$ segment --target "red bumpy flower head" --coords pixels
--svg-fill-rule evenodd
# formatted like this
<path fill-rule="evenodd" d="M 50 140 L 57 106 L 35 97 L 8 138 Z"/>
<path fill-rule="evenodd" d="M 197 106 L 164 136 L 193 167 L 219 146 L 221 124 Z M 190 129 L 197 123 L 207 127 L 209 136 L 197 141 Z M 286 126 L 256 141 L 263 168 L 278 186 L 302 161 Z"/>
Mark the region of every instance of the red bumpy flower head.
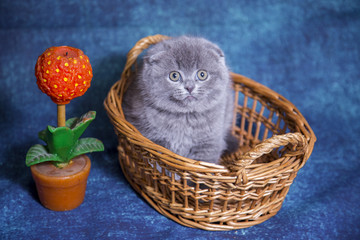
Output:
<path fill-rule="evenodd" d="M 72 99 L 83 95 L 90 86 L 91 81 L 93 74 L 91 65 L 87 56 L 79 49 L 66 46 L 62 46 L 58 47 L 52 47 L 47 49 L 43 54 L 39 56 L 35 68 L 35 75 L 37 79 L 37 84 L 41 91 L 48 95 L 56 104 L 68 104 Z"/>

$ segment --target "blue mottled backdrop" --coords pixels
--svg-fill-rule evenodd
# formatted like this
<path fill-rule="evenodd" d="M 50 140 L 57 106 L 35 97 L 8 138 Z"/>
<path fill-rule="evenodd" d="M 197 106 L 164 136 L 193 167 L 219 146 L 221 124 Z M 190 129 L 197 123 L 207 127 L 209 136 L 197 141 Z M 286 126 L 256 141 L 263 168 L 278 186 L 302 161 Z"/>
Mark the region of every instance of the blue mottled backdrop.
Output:
<path fill-rule="evenodd" d="M 360 156 L 359 147 L 360 123 L 360 1 L 337 1 L 333 0 L 311 1 L 215 1 L 184 0 L 180 1 L 143 1 L 139 0 L 125 1 L 104 0 L 94 1 L 78 1 L 0 0 L 0 239 L 222 239 L 360 239 Z M 261 224 L 247 229 L 224 232 L 211 232 L 184 227 L 161 215 L 137 195 L 125 180 L 117 161 L 117 140 L 103 107 L 103 101 L 111 85 L 118 80 L 124 66 L 128 50 L 141 38 L 158 33 L 174 36 L 185 34 L 203 36 L 218 44 L 225 51 L 230 69 L 256 80 L 280 93 L 296 105 L 308 121 L 318 138 L 314 151 L 305 167 L 301 169 L 286 198 L 282 208 L 276 216 Z M 39 203 L 34 183 L 29 170 L 24 163 L 27 150 L 32 144 L 40 143 L 36 134 L 48 124 L 56 125 L 56 105 L 45 95 L 40 92 L 35 83 L 34 68 L 37 57 L 47 48 L 54 45 L 68 45 L 80 48 L 90 57 L 93 68 L 94 76 L 91 87 L 83 97 L 73 100 L 67 108 L 67 117 L 78 116 L 89 110 L 97 110 L 98 116 L 84 135 L 102 139 L 106 146 L 106 152 L 91 154 L 93 164 L 89 179 L 85 201 L 79 208 L 68 212 L 54 212 L 46 209 Z"/>

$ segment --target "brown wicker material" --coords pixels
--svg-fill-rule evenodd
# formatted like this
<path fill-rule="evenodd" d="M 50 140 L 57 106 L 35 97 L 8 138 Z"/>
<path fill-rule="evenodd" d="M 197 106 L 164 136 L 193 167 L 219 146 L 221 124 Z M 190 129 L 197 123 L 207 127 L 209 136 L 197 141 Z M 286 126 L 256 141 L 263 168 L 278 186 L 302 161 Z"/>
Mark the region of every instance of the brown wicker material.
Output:
<path fill-rule="evenodd" d="M 308 123 L 294 105 L 277 93 L 262 85 L 248 78 L 237 74 L 231 73 L 234 84 L 236 107 L 234 111 L 233 132 L 240 140 L 239 152 L 222 158 L 222 165 L 213 164 L 189 159 L 178 155 L 152 142 L 140 134 L 138 130 L 125 120 L 121 105 L 123 95 L 131 76 L 136 70 L 136 61 L 139 54 L 151 45 L 168 38 L 161 35 L 155 35 L 139 40 L 127 55 L 127 62 L 120 80 L 115 83 L 110 90 L 104 104 L 119 140 L 119 161 L 125 176 L 134 189 L 142 196 L 160 213 L 185 226 L 209 230 L 229 230 L 249 227 L 267 220 L 278 212 L 287 193 L 299 169 L 304 166 L 312 151 L 316 138 Z"/>

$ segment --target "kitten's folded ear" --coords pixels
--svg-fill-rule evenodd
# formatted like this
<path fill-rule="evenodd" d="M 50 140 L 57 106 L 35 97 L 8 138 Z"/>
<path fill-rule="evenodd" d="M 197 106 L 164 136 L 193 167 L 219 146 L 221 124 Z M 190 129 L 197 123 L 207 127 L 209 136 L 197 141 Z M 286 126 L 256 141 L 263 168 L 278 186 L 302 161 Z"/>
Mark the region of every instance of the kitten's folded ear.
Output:
<path fill-rule="evenodd" d="M 224 53 L 223 52 L 220 48 L 215 45 L 213 45 L 212 47 L 212 51 L 213 49 L 217 55 L 218 54 L 220 57 L 224 57 Z"/>
<path fill-rule="evenodd" d="M 221 49 L 216 45 L 215 44 L 211 44 L 209 47 L 209 49 L 219 57 L 219 61 L 223 64 L 225 65 L 225 55 Z"/>
<path fill-rule="evenodd" d="M 161 52 L 158 52 L 154 54 L 146 56 L 143 58 L 144 62 L 151 65 L 154 64 L 158 63 L 164 55 L 167 52 L 163 51 L 159 51 Z"/>

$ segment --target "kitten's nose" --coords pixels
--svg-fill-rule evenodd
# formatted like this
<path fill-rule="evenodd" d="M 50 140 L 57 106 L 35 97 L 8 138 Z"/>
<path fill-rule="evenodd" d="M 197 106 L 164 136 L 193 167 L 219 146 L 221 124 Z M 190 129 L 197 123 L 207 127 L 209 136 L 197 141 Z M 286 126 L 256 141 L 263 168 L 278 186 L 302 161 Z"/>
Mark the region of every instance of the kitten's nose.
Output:
<path fill-rule="evenodd" d="M 184 88 L 190 93 L 192 93 L 193 89 L 194 91 L 195 86 L 194 82 L 190 81 L 192 80 L 188 80 L 184 82 Z"/>
<path fill-rule="evenodd" d="M 185 86 L 185 89 L 190 93 L 194 90 L 194 86 Z"/>

